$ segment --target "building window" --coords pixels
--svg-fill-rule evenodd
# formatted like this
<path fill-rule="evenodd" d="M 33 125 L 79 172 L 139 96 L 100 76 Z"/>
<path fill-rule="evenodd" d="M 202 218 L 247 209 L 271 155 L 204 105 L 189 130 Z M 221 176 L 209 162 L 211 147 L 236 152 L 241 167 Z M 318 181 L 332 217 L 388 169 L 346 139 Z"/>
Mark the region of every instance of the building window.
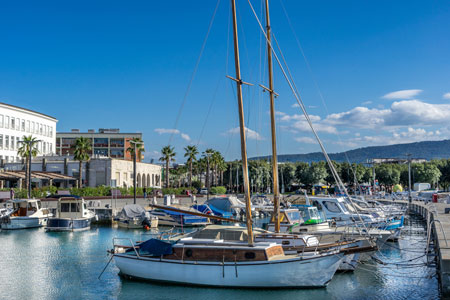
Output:
<path fill-rule="evenodd" d="M 16 118 L 15 128 L 16 130 L 20 130 L 20 119 L 18 118 Z"/>
<path fill-rule="evenodd" d="M 0 149 L 3 149 L 3 136 L 4 135 L 0 134 Z"/>
<path fill-rule="evenodd" d="M 31 121 L 27 120 L 26 125 L 26 132 L 30 132 L 30 122 Z"/>
<path fill-rule="evenodd" d="M 11 145 L 10 149 L 13 150 L 15 149 L 15 137 L 13 136 L 11 136 Z"/>
<path fill-rule="evenodd" d="M 40 124 L 39 129 L 39 134 L 42 135 L 43 135 L 43 126 L 44 125 Z"/>
<path fill-rule="evenodd" d="M 46 144 L 47 143 L 43 142 L 43 154 L 47 153 L 46 152 Z"/>
<path fill-rule="evenodd" d="M 31 130 L 30 128 L 31 133 L 34 133 L 35 129 L 35 124 L 34 120 L 31 124 Z"/>
<path fill-rule="evenodd" d="M 16 137 L 16 145 L 17 149 L 18 149 L 20 145 L 19 140 L 20 142 L 20 138 L 18 137 Z"/>
<path fill-rule="evenodd" d="M 104 148 L 108 147 L 108 138 L 95 138 L 94 141 L 94 147 L 106 147 Z"/>
<path fill-rule="evenodd" d="M 3 128 L 4 118 L 4 116 L 2 115 L 0 115 L 0 128 Z"/>
<path fill-rule="evenodd" d="M 25 120 L 22 119 L 21 122 L 21 130 L 24 131 L 25 131 L 25 123 L 26 125 Z"/>
<path fill-rule="evenodd" d="M 50 127 L 50 137 L 53 137 L 53 129 L 54 128 Z"/>
<path fill-rule="evenodd" d="M 124 146 L 124 139 L 122 138 L 114 138 L 110 139 L 110 147 L 114 147 L 123 148 Z"/>
<path fill-rule="evenodd" d="M 15 127 L 15 118 L 11 117 L 11 120 L 10 125 L 11 129 L 14 129 Z"/>
<path fill-rule="evenodd" d="M 8 150 L 9 148 L 9 136 L 7 135 L 5 135 L 5 149 Z"/>
<path fill-rule="evenodd" d="M 94 155 L 108 156 L 108 149 L 94 149 Z"/>
<path fill-rule="evenodd" d="M 111 149 L 110 151 L 112 159 L 113 158 L 124 158 L 124 150 L 122 149 Z"/>

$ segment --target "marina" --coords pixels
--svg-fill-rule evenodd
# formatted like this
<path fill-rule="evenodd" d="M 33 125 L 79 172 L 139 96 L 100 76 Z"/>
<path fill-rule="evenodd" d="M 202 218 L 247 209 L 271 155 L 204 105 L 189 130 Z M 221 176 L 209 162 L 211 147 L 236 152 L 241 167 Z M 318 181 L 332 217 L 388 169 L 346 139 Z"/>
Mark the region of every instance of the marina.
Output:
<path fill-rule="evenodd" d="M 35 24 L 43 37 L 55 30 L 57 36 L 85 40 L 93 31 L 98 33 L 85 47 L 98 52 L 96 59 L 88 58 L 81 48 L 58 50 L 55 38 L 46 40 L 59 52 L 48 57 L 75 52 L 58 62 L 39 72 L 44 79 L 48 71 L 54 77 L 50 82 L 55 95 L 42 90 L 53 102 L 29 108 L 0 102 L 0 299 L 426 299 L 450 299 L 450 138 L 450 104 L 450 92 L 436 89 L 438 79 L 449 77 L 442 61 L 433 67 L 434 81 L 412 62 L 432 60 L 445 44 L 428 49 L 427 39 L 438 36 L 434 27 L 446 28 L 448 7 L 442 3 L 415 8 L 413 3 L 403 6 L 354 2 L 350 11 L 345 4 L 287 1 L 222 0 L 193 4 L 184 2 L 127 5 L 111 2 L 101 16 L 93 8 L 53 7 L 61 19 L 51 25 L 52 30 L 40 28 L 42 20 Z M 17 88 L 10 82 L 12 94 L 5 88 L 5 98 L 28 99 L 22 94 L 29 87 Z M 379 86 L 409 86 L 416 81 L 424 87 L 380 93 Z M 83 13 L 92 14 L 98 24 L 85 28 L 71 24 L 92 19 Z M 385 37 L 399 27 L 407 48 L 396 38 Z M 65 117 L 57 129 L 58 119 L 40 111 L 41 107 Z M 68 128 L 74 124 L 89 126 L 101 122 L 109 127 Z M 376 48 L 401 47 L 399 56 Z M 394 73 L 407 67 L 416 78 Z M 32 74 L 18 65 L 12 68 L 17 74 Z M 46 103 L 37 92 L 31 103 Z M 67 80 L 73 71 L 71 82 L 56 84 L 61 76 Z M 382 61 L 363 49 L 366 43 Z M 411 60 L 408 51 L 422 54 Z M 72 60 L 81 70 L 65 65 Z M 97 92 L 86 82 L 94 79 Z M 72 82 L 78 82 L 76 90 L 69 89 Z M 33 27 L 26 17 L 23 25 Z M 383 72 L 375 71 L 386 62 Z M 413 43 L 405 35 L 413 33 Z M 424 50 L 414 45 L 420 40 Z M 79 72 L 85 67 L 90 76 Z M 195 52 L 192 45 L 202 45 Z"/>
<path fill-rule="evenodd" d="M 114 237 L 141 240 L 149 236 L 152 231 L 130 230 L 114 227 L 93 225 L 89 231 L 66 233 L 46 233 L 43 228 L 20 231 L 0 231 L 0 237 L 3 245 L 0 249 L 3 267 L 0 277 L 2 288 L 2 297 L 10 299 L 66 298 L 99 299 L 128 299 L 132 297 L 147 297 L 151 295 L 153 299 L 207 299 L 213 297 L 219 299 L 226 299 L 238 297 L 268 299 L 275 297 L 280 299 L 303 298 L 326 299 L 438 299 L 440 295 L 436 264 L 431 261 L 427 266 L 427 258 L 424 254 L 427 240 L 425 222 L 418 217 L 413 216 L 407 219 L 402 237 L 398 242 L 387 243 L 387 247 L 376 253 L 376 258 L 384 264 L 371 260 L 357 267 L 354 272 L 342 272 L 336 274 L 326 288 L 316 289 L 258 290 L 204 288 L 133 281 L 118 276 L 119 270 L 114 264 L 110 264 L 99 280 L 98 277 L 110 258 L 104 250 L 112 248 L 111 242 Z M 405 268 L 400 268 L 395 264 L 412 264 Z M 27 284 L 23 283 L 22 278 L 27 278 Z M 408 263 L 409 259 L 420 258 Z M 71 266 L 71 271 L 67 270 L 66 266 Z"/>

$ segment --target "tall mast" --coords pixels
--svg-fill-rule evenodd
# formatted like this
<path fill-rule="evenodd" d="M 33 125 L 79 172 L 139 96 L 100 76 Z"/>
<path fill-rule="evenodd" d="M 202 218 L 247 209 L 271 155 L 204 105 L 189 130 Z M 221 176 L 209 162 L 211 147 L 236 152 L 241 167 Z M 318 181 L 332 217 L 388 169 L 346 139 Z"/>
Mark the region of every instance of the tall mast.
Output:
<path fill-rule="evenodd" d="M 239 53 L 237 24 L 236 9 L 235 0 L 231 0 L 233 23 L 234 48 L 236 76 L 233 80 L 236 81 L 237 87 L 237 95 L 239 115 L 240 132 L 241 144 L 241 152 L 243 171 L 244 190 L 244 194 L 246 206 L 246 220 L 248 240 L 248 245 L 253 245 L 253 232 L 252 227 L 251 204 L 249 185 L 248 172 L 247 156 L 245 127 L 243 106 L 242 87 L 243 82 L 242 81 L 240 71 Z"/>
<path fill-rule="evenodd" d="M 274 209 L 273 214 L 275 225 L 275 232 L 280 232 L 280 221 L 279 217 L 280 211 L 280 198 L 278 182 L 277 150 L 276 143 L 276 136 L 275 115 L 274 100 L 275 96 L 273 78 L 272 50 L 271 45 L 271 32 L 269 10 L 269 5 L 268 0 L 265 1 L 266 11 L 266 26 L 267 48 L 268 64 L 269 86 L 268 90 L 270 97 L 270 108 L 271 130 L 272 154 L 272 164 L 274 203 Z"/>

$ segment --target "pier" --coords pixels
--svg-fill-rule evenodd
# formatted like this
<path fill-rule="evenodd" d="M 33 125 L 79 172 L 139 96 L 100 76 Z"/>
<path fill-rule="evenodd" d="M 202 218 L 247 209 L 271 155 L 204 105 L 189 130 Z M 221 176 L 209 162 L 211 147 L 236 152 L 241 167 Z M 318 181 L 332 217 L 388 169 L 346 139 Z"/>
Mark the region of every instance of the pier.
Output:
<path fill-rule="evenodd" d="M 411 212 L 418 214 L 425 219 L 428 227 L 426 230 L 431 232 L 431 237 L 434 242 L 437 258 L 439 279 L 442 295 L 445 299 L 450 298 L 450 217 L 450 209 L 448 204 L 418 201 L 413 201 L 410 206 Z M 380 199 L 379 201 L 391 204 L 408 204 L 408 201 L 396 201 Z"/>

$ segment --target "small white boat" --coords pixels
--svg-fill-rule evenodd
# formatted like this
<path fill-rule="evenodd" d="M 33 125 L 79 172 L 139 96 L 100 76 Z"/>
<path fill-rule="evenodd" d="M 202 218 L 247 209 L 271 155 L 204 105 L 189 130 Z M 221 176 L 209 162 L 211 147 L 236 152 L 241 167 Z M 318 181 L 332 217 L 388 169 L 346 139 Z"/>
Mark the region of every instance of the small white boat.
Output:
<path fill-rule="evenodd" d="M 77 231 L 90 230 L 91 220 L 96 217 L 95 213 L 87 208 L 86 203 L 83 198 L 65 197 L 61 197 L 58 202 L 56 217 L 49 218 L 46 229 L 46 231 L 60 232 L 63 231 Z"/>
<path fill-rule="evenodd" d="M 152 215 L 148 212 L 141 206 L 136 204 L 129 204 L 124 206 L 121 212 L 120 212 L 115 220 L 118 222 L 118 226 L 122 228 L 133 229 L 143 229 L 146 225 L 150 228 L 158 228 L 158 217 Z"/>
<path fill-rule="evenodd" d="M 47 224 L 48 218 L 52 216 L 49 210 L 41 207 L 41 201 L 36 199 L 16 199 L 14 200 L 8 200 L 7 204 L 10 208 L 5 209 L 0 218 L 0 225 L 1 229 L 8 230 L 20 229 L 35 228 L 44 226 Z"/>

